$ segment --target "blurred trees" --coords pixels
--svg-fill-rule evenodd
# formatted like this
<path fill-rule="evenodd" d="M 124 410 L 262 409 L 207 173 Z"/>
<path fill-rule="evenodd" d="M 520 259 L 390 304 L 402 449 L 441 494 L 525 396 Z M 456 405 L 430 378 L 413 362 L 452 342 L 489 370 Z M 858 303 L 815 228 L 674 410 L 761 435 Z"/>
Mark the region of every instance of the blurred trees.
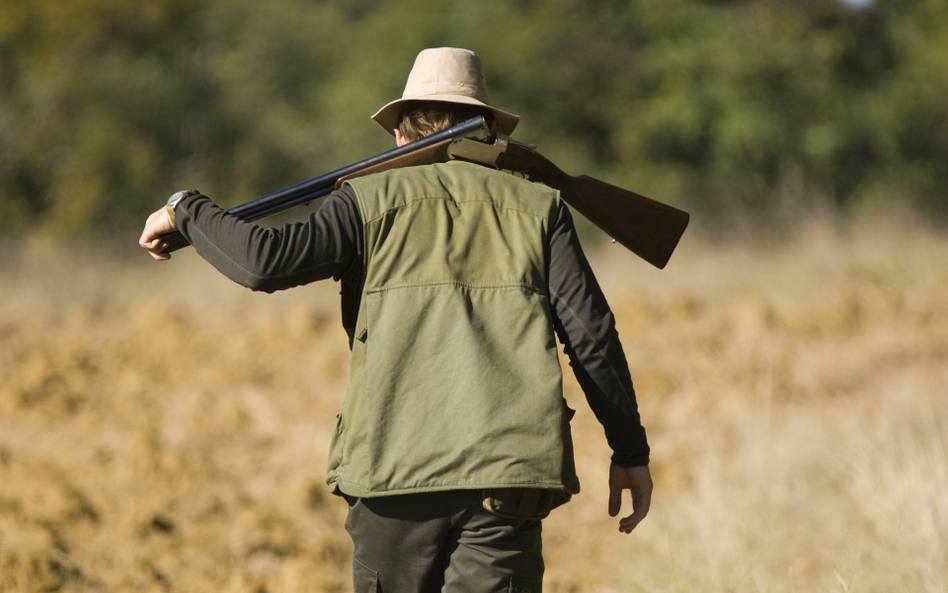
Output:
<path fill-rule="evenodd" d="M 276 0 L 154 0 L 145 4 L 106 0 L 5 0 L 0 6 L 0 227 L 6 235 L 38 229 L 61 235 L 113 232 L 137 236 L 140 220 L 174 190 L 195 186 L 230 206 L 389 148 L 393 142 L 367 116 L 400 94 L 415 55 L 424 47 L 451 45 L 471 48 L 483 56 L 494 104 L 525 116 L 516 137 L 538 144 L 546 155 L 572 173 L 586 173 L 690 209 L 723 229 L 735 215 L 752 216 L 779 227 L 820 207 L 847 213 L 869 204 L 900 202 L 948 221 L 948 5 L 940 0 L 878 0 L 862 10 L 825 0 L 600 0 L 516 0 L 448 3 L 418 0 L 396 2 Z"/>

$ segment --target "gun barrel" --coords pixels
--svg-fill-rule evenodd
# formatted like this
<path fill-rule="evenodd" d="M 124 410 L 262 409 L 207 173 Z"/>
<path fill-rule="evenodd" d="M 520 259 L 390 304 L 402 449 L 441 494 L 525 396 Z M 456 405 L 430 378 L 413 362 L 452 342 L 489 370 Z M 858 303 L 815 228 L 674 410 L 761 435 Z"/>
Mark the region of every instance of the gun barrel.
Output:
<path fill-rule="evenodd" d="M 414 152 L 424 150 L 447 140 L 469 134 L 481 128 L 486 128 L 487 124 L 483 116 L 477 116 L 461 124 L 390 150 L 304 182 L 276 191 L 240 205 L 231 208 L 226 211 L 245 221 L 250 222 L 297 206 L 326 195 L 332 192 L 337 181 L 344 177 L 353 175 L 365 169 L 407 156 Z M 165 251 L 170 253 L 188 245 L 181 233 L 176 231 L 163 236 L 170 245 Z"/>
<path fill-rule="evenodd" d="M 487 125 L 483 116 L 477 116 L 463 123 L 443 131 L 390 150 L 307 181 L 266 195 L 241 205 L 232 208 L 227 211 L 247 221 L 255 220 L 266 215 L 273 214 L 330 193 L 338 179 L 387 161 L 396 159 L 418 150 L 422 150 L 447 139 L 467 134 Z"/>

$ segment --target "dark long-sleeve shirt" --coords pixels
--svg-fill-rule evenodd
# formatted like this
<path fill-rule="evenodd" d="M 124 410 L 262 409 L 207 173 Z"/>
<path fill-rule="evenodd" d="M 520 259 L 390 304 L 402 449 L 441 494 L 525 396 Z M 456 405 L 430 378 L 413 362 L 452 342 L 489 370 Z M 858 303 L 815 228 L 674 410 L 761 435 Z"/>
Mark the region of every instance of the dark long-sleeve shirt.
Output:
<path fill-rule="evenodd" d="M 201 256 L 229 278 L 252 289 L 271 292 L 331 277 L 343 283 L 343 298 L 349 300 L 349 309 L 357 307 L 363 262 L 363 227 L 357 199 L 350 187 L 346 186 L 327 197 L 322 206 L 305 221 L 273 229 L 246 223 L 227 213 L 203 195 L 183 199 L 176 208 L 177 226 Z M 616 464 L 628 467 L 648 464 L 649 451 L 645 431 L 641 425 L 629 368 L 615 327 L 613 315 L 579 244 L 569 210 L 561 202 L 555 221 L 551 221 L 549 287 L 554 326 L 571 366 L 592 410 L 603 427 Z"/>

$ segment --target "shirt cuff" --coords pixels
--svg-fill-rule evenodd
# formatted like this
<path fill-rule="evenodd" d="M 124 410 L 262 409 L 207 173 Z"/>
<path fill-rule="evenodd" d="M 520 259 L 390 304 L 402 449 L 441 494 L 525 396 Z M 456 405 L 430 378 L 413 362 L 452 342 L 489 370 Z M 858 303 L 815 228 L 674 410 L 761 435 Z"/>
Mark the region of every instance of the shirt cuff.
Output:
<path fill-rule="evenodd" d="M 649 454 L 633 456 L 617 453 L 613 453 L 611 460 L 615 465 L 623 467 L 632 467 L 647 466 L 649 463 Z"/>

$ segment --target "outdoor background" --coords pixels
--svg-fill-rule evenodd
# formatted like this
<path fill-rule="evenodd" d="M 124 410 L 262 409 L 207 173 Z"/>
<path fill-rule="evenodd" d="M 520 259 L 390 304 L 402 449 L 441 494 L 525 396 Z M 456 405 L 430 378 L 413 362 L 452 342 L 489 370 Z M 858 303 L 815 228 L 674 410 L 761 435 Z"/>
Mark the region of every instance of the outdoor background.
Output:
<path fill-rule="evenodd" d="M 514 137 L 530 143 L 569 173 L 590 175 L 690 211 L 693 223 L 665 271 L 657 271 L 579 220 L 585 247 L 616 316 L 649 434 L 656 491 L 651 515 L 630 537 L 605 512 L 609 449 L 567 366 L 564 373 L 583 492 L 544 523 L 548 592 L 948 591 L 948 23 L 944 0 L 854 0 L 426 1 L 180 0 L 5 0 L 0 3 L 0 591 L 344 592 L 351 590 L 344 502 L 323 492 L 326 452 L 346 384 L 348 351 L 338 312 L 338 286 L 329 281 L 273 295 L 252 293 L 224 279 L 188 249 L 159 265 L 136 247 L 144 218 L 177 189 L 196 187 L 228 207 L 392 148 L 393 139 L 367 117 L 400 94 L 417 51 L 443 45 L 473 48 L 484 60 L 493 104 L 524 116 Z"/>

